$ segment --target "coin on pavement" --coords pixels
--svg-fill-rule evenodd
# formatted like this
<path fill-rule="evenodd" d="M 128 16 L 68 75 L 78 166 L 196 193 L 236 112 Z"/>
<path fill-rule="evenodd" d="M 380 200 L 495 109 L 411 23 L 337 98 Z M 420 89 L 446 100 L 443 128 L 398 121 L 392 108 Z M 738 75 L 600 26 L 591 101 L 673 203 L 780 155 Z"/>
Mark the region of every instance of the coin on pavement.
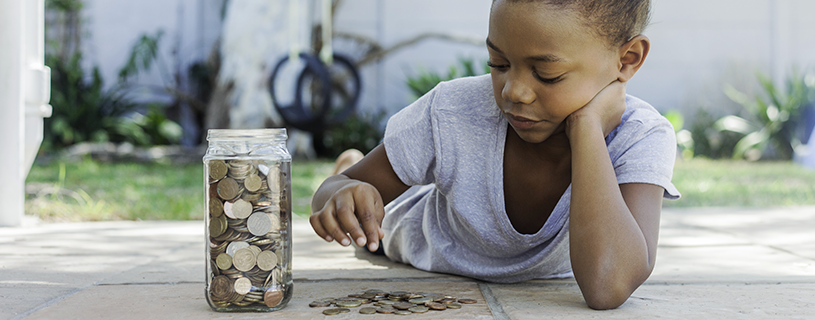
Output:
<path fill-rule="evenodd" d="M 273 221 L 269 214 L 261 211 L 257 211 L 250 215 L 247 221 L 247 227 L 249 230 L 249 232 L 256 236 L 262 236 L 266 234 L 271 231 Z"/>
<path fill-rule="evenodd" d="M 240 278 L 235 281 L 234 286 L 235 292 L 241 295 L 244 295 L 250 292 L 252 287 L 251 281 L 247 278 Z"/>
<path fill-rule="evenodd" d="M 372 314 L 376 313 L 376 308 L 372 307 L 364 307 L 359 309 L 359 313 L 364 314 Z"/>
<path fill-rule="evenodd" d="M 467 304 L 473 304 L 477 302 L 475 299 L 469 299 L 463 298 L 465 299 L 458 299 L 459 304 L 460 303 Z"/>
<path fill-rule="evenodd" d="M 326 309 L 322 311 L 323 314 L 328 315 L 336 315 L 340 313 L 340 310 L 337 308 L 332 308 L 330 309 Z"/>

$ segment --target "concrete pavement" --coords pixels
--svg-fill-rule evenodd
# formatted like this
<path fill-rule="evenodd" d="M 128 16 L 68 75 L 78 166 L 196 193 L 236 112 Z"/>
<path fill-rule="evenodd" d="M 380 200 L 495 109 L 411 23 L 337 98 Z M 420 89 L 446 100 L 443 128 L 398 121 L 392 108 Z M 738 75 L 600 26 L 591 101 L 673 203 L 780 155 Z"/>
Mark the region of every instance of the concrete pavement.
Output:
<path fill-rule="evenodd" d="M 418 319 L 493 319 L 596 318 L 624 319 L 639 318 L 815 319 L 815 206 L 756 209 L 716 208 L 664 209 L 656 269 L 647 282 L 620 308 L 608 311 L 594 311 L 587 308 L 573 279 L 536 281 L 513 284 L 492 284 L 456 276 L 424 272 L 354 248 L 325 243 L 313 233 L 305 219 L 295 219 L 293 226 L 293 251 L 294 297 L 283 310 L 270 313 L 219 313 L 211 311 L 204 297 L 204 230 L 202 221 L 132 221 L 46 224 L 31 222 L 19 228 L 0 228 L 0 319 L 235 319 L 279 318 L 284 319 L 322 319 L 391 318 L 395 315 L 362 315 L 356 312 L 325 317 L 320 309 L 307 306 L 314 299 L 370 289 L 446 292 L 477 299 L 478 303 L 456 310 L 410 315 Z"/>

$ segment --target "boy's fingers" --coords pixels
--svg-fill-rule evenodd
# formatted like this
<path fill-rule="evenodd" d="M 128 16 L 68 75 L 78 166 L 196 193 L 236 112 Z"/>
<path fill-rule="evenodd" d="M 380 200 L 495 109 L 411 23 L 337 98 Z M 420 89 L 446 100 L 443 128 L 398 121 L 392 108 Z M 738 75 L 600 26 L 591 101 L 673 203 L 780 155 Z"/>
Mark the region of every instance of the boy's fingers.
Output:
<path fill-rule="evenodd" d="M 320 220 L 320 215 L 323 211 L 320 211 L 313 214 L 309 217 L 310 224 L 315 232 L 319 236 L 328 242 L 331 242 L 333 239 L 327 231 L 323 227 Z"/>
<path fill-rule="evenodd" d="M 353 197 L 341 197 L 335 200 L 335 211 L 332 217 L 334 228 L 332 229 L 327 229 L 341 245 L 346 246 L 350 245 L 352 240 L 348 238 L 349 229 L 348 225 L 349 221 L 356 221 L 354 214 L 355 209 Z"/>
<path fill-rule="evenodd" d="M 361 212 L 365 212 L 366 208 L 363 206 L 359 206 L 355 203 L 352 210 L 348 210 L 338 211 L 338 219 L 340 224 L 346 233 L 351 235 L 351 241 L 355 242 L 357 245 L 362 246 L 364 245 L 366 240 L 363 232 L 360 226 L 360 220 L 358 220 L 357 215 Z"/>

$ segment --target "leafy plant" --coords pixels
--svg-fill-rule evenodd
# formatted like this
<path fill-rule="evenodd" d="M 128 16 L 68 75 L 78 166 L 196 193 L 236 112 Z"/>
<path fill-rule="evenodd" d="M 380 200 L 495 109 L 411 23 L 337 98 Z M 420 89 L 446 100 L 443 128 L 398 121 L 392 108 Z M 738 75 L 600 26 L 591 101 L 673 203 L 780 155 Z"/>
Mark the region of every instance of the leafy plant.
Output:
<path fill-rule="evenodd" d="M 752 117 L 745 118 L 734 115 L 725 116 L 718 120 L 714 125 L 717 130 L 734 132 L 743 135 L 734 148 L 732 157 L 736 159 L 746 158 L 750 161 L 769 156 L 769 150 L 773 151 L 776 157 L 787 160 L 791 159 L 795 148 L 801 144 L 796 131 L 801 129 L 799 125 L 800 115 L 804 108 L 815 100 L 815 77 L 795 73 L 787 80 L 785 89 L 779 88 L 766 76 L 760 73 L 757 76 L 765 96 L 750 97 L 729 85 L 725 85 L 724 92 L 729 98 L 741 105 Z"/>
<path fill-rule="evenodd" d="M 692 133 L 688 130 L 683 128 L 684 126 L 684 116 L 678 110 L 670 110 L 664 114 L 664 115 L 672 125 L 675 131 L 677 144 L 681 149 L 681 154 L 684 159 L 690 159 L 694 157 L 694 141 Z"/>
<path fill-rule="evenodd" d="M 417 76 L 407 78 L 407 84 L 414 95 L 416 99 L 422 96 L 431 90 L 441 82 L 451 80 L 456 78 L 472 76 L 489 73 L 489 68 L 485 62 L 480 73 L 477 72 L 477 66 L 473 59 L 460 57 L 458 60 L 458 65 L 453 65 L 449 67 L 447 75 L 443 76 L 436 72 L 420 69 Z"/>
<path fill-rule="evenodd" d="M 380 143 L 383 134 L 378 125 L 384 117 L 384 111 L 378 114 L 369 116 L 364 116 L 354 113 L 341 123 L 331 126 L 324 136 L 323 143 L 329 156 L 334 158 L 344 151 L 351 148 L 357 149 L 366 154 Z"/>

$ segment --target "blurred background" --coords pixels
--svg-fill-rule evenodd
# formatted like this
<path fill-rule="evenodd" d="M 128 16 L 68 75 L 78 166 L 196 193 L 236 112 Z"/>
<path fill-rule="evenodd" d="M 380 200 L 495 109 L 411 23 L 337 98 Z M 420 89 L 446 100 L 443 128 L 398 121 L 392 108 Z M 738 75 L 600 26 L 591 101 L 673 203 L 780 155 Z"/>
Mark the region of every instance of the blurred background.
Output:
<path fill-rule="evenodd" d="M 308 196 L 326 175 L 331 159 L 349 147 L 366 152 L 379 143 L 387 119 L 442 80 L 488 73 L 485 44 L 491 0 L 143 0 L 44 0 L 44 64 L 49 67 L 52 114 L 44 119 L 42 145 L 26 187 L 26 212 L 70 220 L 70 213 L 54 211 L 50 198 L 79 203 L 86 209 L 100 206 L 99 215 L 79 219 L 158 218 L 162 216 L 122 211 L 115 203 L 137 203 L 146 196 L 137 190 L 109 197 L 100 186 L 80 185 L 68 188 L 72 173 L 97 174 L 106 168 L 142 164 L 188 169 L 193 182 L 180 177 L 174 193 L 189 185 L 190 202 L 175 209 L 173 219 L 200 219 L 199 172 L 207 128 L 286 127 L 290 131 L 289 150 L 299 160 L 302 198 L 295 212 L 308 214 Z M 815 204 L 814 152 L 807 150 L 815 120 L 815 31 L 815 1 L 804 0 L 653 0 L 651 24 L 645 32 L 653 44 L 645 65 L 628 85 L 628 92 L 652 104 L 673 123 L 677 132 L 678 161 L 675 182 L 686 198 L 665 205 L 695 206 L 724 205 L 758 206 Z M 151 181 L 145 185 L 175 185 L 166 181 Z M 146 175 L 136 168 L 130 175 Z M 159 212 L 161 208 L 133 209 Z"/>

